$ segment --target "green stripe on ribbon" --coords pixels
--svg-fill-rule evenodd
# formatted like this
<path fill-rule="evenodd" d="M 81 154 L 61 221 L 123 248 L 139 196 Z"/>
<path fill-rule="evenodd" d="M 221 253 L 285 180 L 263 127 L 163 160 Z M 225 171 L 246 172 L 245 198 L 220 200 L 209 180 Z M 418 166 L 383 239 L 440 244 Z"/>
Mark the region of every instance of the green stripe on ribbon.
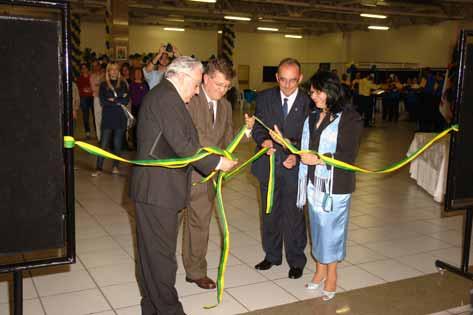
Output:
<path fill-rule="evenodd" d="M 281 137 L 270 128 L 263 123 L 259 118 L 255 116 L 255 120 L 259 123 L 266 129 L 273 132 L 277 139 L 293 154 L 299 155 L 305 153 L 313 154 L 319 157 L 325 164 L 349 171 L 356 172 L 374 174 L 384 174 L 393 172 L 403 167 L 415 159 L 421 154 L 433 145 L 433 144 L 453 131 L 458 132 L 459 130 L 459 125 L 454 125 L 440 133 L 422 147 L 410 155 L 400 161 L 383 168 L 376 170 L 372 170 L 353 165 L 319 153 L 312 150 L 300 150 L 298 149 L 283 137 Z"/>

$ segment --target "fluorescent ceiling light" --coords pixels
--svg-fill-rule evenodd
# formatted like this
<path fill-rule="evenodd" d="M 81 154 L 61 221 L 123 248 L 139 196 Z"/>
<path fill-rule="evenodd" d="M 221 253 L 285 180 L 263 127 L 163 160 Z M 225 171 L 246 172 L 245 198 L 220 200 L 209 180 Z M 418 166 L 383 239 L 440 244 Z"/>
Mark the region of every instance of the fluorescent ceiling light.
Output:
<path fill-rule="evenodd" d="M 298 35 L 286 34 L 285 37 L 288 38 L 302 39 L 303 37 L 302 35 Z"/>
<path fill-rule="evenodd" d="M 216 3 L 216 0 L 191 0 L 189 1 L 197 2 L 212 3 Z"/>
<path fill-rule="evenodd" d="M 184 19 L 176 18 L 164 18 L 161 20 L 172 22 L 177 22 L 182 23 L 186 21 Z"/>
<path fill-rule="evenodd" d="M 264 31 L 271 31 L 276 32 L 280 30 L 278 28 L 262 27 L 257 27 L 257 30 Z"/>
<path fill-rule="evenodd" d="M 169 27 L 165 27 L 164 30 L 169 31 L 176 31 L 183 32 L 186 30 L 183 28 L 179 28 Z"/>
<path fill-rule="evenodd" d="M 247 21 L 251 21 L 251 18 L 247 17 L 233 16 L 224 16 L 224 19 L 230 20 Z"/>
<path fill-rule="evenodd" d="M 372 25 L 368 26 L 368 29 L 379 30 L 389 30 L 389 27 L 385 26 L 379 26 Z"/>
<path fill-rule="evenodd" d="M 382 19 L 386 19 L 387 17 L 386 15 L 372 14 L 365 13 L 361 13 L 360 16 L 362 17 L 371 18 Z"/>

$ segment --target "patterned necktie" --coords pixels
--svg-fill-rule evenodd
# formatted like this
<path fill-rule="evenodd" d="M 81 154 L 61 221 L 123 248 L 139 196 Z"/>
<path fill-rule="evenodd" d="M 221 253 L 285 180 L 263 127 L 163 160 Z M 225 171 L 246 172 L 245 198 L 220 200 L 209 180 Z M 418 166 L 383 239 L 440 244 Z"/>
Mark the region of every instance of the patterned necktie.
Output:
<path fill-rule="evenodd" d="M 284 98 L 283 106 L 282 107 L 284 118 L 285 120 L 288 114 L 288 98 Z"/>
<path fill-rule="evenodd" d="M 209 111 L 211 118 L 212 122 L 212 126 L 214 126 L 215 121 L 213 101 L 211 101 L 208 103 L 209 107 Z"/>

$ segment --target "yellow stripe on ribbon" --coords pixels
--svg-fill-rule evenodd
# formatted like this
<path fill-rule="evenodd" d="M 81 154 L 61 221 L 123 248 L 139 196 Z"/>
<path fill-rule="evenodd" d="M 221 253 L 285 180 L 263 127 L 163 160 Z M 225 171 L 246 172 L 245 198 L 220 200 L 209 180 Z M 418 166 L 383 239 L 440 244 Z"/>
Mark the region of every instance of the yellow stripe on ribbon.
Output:
<path fill-rule="evenodd" d="M 376 170 L 372 170 L 353 165 L 319 153 L 312 150 L 299 150 L 289 142 L 263 123 L 259 118 L 255 116 L 256 121 L 273 134 L 292 154 L 299 155 L 306 153 L 312 154 L 317 156 L 328 165 L 349 171 L 356 172 L 374 174 L 384 174 L 393 172 L 403 167 L 411 162 L 428 149 L 435 143 L 453 131 L 458 132 L 459 130 L 459 125 L 454 125 L 440 133 L 418 150 L 400 161 L 383 168 Z"/>

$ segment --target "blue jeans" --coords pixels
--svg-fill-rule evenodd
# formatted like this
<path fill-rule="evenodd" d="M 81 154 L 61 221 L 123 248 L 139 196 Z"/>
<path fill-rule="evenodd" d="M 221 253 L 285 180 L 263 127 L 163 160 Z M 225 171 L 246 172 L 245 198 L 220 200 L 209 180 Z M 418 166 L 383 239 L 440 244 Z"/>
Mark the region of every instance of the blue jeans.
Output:
<path fill-rule="evenodd" d="M 91 96 L 83 96 L 85 97 L 80 97 L 80 107 L 82 111 L 83 115 L 84 128 L 85 132 L 90 132 L 89 113 L 91 110 L 92 117 L 94 120 L 93 101 L 93 97 Z"/>
<path fill-rule="evenodd" d="M 102 149 L 106 150 L 110 148 L 110 143 L 113 139 L 112 153 L 116 155 L 120 155 L 120 152 L 122 147 L 122 143 L 123 137 L 125 133 L 125 129 L 102 129 L 102 133 L 101 137 L 100 146 Z M 102 170 L 103 166 L 104 158 L 102 157 L 97 157 L 97 161 L 96 166 L 97 170 Z M 118 161 L 113 159 L 113 167 L 118 167 Z"/>

